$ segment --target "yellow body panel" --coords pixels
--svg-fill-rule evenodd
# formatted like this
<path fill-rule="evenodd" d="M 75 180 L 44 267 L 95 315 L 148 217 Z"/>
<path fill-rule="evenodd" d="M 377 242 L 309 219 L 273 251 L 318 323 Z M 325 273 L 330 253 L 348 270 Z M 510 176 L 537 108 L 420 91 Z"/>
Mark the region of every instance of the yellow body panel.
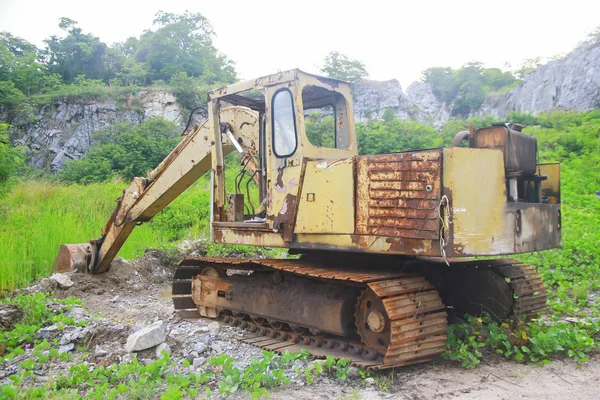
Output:
<path fill-rule="evenodd" d="M 298 208 L 298 213 L 294 233 L 314 233 L 327 234 L 331 233 L 346 234 L 354 233 L 354 183 L 353 179 L 354 167 L 353 159 L 349 158 L 336 161 L 318 160 L 306 162 Z"/>
<path fill-rule="evenodd" d="M 506 195 L 504 171 L 504 161 L 502 151 L 494 150 L 463 148 L 456 147 L 443 149 L 443 171 L 444 193 L 448 198 L 450 214 L 450 227 L 451 233 L 448 237 L 451 241 L 452 255 L 469 254 L 497 254 L 510 253 L 514 248 L 512 233 L 514 225 L 505 214 Z"/>
<path fill-rule="evenodd" d="M 547 176 L 547 180 L 542 181 L 541 185 L 542 195 L 548 197 L 549 204 L 555 204 L 560 203 L 560 163 L 549 163 L 547 164 L 541 164 L 539 167 L 540 171 L 540 175 Z"/>

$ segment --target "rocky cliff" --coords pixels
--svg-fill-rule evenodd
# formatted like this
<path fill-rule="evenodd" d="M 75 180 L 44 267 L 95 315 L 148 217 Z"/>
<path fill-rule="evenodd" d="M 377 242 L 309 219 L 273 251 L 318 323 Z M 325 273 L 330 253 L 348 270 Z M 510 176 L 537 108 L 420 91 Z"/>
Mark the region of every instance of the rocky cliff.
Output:
<path fill-rule="evenodd" d="M 555 110 L 566 110 L 583 111 L 600 107 L 600 44 L 581 47 L 562 59 L 552 61 L 528 74 L 521 85 L 505 94 L 489 94 L 479 110 L 475 111 L 471 116 L 493 115 L 503 119 L 511 110 L 535 114 Z M 422 82 L 416 82 L 410 85 L 405 94 L 397 81 L 393 80 L 385 82 L 365 81 L 355 86 L 355 117 L 357 121 L 363 121 L 367 118 L 380 119 L 386 107 L 392 108 L 400 119 L 409 119 L 439 127 L 451 118 L 451 110 L 449 106 L 435 97 L 429 84 Z"/>
<path fill-rule="evenodd" d="M 68 101 L 58 102 L 52 105 L 43 107 L 35 118 L 35 122 L 26 125 L 17 131 L 17 136 L 12 143 L 24 147 L 29 157 L 29 164 L 35 168 L 57 170 L 69 160 L 78 159 L 86 152 L 89 147 L 93 133 L 115 123 L 125 121 L 139 123 L 148 118 L 159 116 L 178 124 L 182 123 L 182 107 L 178 104 L 174 95 L 170 93 L 160 92 L 140 92 L 135 97 L 127 99 L 126 104 L 117 106 L 116 102 L 108 103 L 87 103 Z"/>

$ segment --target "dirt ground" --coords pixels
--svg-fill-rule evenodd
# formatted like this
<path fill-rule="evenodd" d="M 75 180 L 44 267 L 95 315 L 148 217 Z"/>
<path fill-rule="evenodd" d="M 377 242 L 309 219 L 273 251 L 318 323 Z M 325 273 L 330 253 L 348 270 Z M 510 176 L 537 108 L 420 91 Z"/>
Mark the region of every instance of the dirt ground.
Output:
<path fill-rule="evenodd" d="M 326 378 L 310 386 L 298 381 L 271 392 L 271 399 L 300 399 L 304 400 L 327 399 L 543 399 L 600 399 L 600 356 L 595 355 L 589 363 L 580 366 L 569 360 L 557 360 L 546 366 L 528 365 L 492 357 L 473 370 L 467 370 L 454 363 L 440 359 L 430 364 L 396 369 L 386 380 L 378 378 L 375 384 L 367 384 L 361 379 L 354 379 L 345 384 Z M 90 314 L 102 314 L 111 326 L 123 326 L 130 329 L 108 339 L 116 342 L 125 340 L 127 333 L 161 319 L 169 324 L 170 338 L 177 338 L 177 334 L 185 336 L 184 341 L 178 340 L 170 341 L 174 356 L 185 357 L 196 346 L 193 342 L 195 332 L 206 329 L 211 320 L 182 321 L 173 309 L 170 297 L 170 269 L 163 266 L 158 257 L 149 254 L 143 258 L 105 275 L 97 276 L 73 274 L 74 287 L 58 292 L 59 296 L 77 296 L 83 301 Z M 222 326 L 218 336 L 206 336 L 202 341 L 209 347 L 209 351 L 223 351 L 236 358 L 249 359 L 259 354 L 259 350 L 237 340 L 242 333 L 236 328 Z M 237 399 L 251 398 L 247 393 L 239 392 L 230 398 Z M 380 391 L 382 386 L 387 386 L 387 391 Z"/>

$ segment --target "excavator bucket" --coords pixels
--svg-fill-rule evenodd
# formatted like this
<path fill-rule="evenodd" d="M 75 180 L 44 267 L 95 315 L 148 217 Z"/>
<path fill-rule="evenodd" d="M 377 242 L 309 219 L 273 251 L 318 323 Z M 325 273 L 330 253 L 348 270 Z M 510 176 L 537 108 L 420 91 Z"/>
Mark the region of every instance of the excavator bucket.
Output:
<path fill-rule="evenodd" d="M 71 272 L 75 270 L 85 271 L 91 258 L 92 250 L 91 244 L 87 243 L 81 244 L 65 244 L 61 245 L 57 256 L 53 266 L 53 270 L 59 272 Z"/>

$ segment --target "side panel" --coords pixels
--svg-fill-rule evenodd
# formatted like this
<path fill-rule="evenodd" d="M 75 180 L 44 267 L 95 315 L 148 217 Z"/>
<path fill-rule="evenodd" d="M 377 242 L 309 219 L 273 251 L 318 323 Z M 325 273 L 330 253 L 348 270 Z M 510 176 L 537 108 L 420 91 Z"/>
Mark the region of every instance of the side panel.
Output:
<path fill-rule="evenodd" d="M 440 222 L 437 212 L 441 197 L 441 168 L 442 162 L 441 149 L 383 155 L 357 157 L 357 234 L 423 239 L 439 239 Z"/>
<path fill-rule="evenodd" d="M 506 196 L 503 153 L 499 150 L 494 150 L 463 148 L 448 148 L 444 150 L 443 172 L 444 194 L 448 197 L 450 205 L 450 217 L 447 254 L 455 256 L 466 255 L 480 255 L 505 254 L 514 252 L 514 224 L 505 215 Z"/>
<path fill-rule="evenodd" d="M 352 234 L 354 230 L 354 158 L 349 158 L 335 161 L 321 160 L 310 160 L 305 162 L 304 176 L 299 197 L 298 213 L 294 233 L 305 233 L 328 234 L 334 233 L 343 234 Z"/>
<path fill-rule="evenodd" d="M 547 180 L 541 182 L 541 186 L 542 196 L 547 197 L 550 204 L 556 204 L 560 203 L 560 163 L 551 163 L 547 164 L 540 164 L 539 168 L 541 176 L 547 176 Z"/>

